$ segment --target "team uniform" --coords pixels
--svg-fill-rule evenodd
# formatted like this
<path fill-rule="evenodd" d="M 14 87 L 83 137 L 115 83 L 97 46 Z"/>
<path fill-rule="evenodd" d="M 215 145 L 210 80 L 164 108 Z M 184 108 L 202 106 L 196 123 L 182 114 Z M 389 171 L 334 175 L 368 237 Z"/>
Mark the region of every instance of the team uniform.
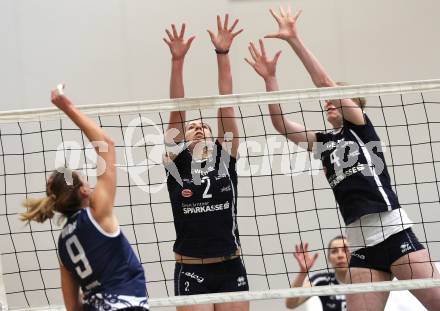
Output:
<path fill-rule="evenodd" d="M 322 304 L 323 311 L 346 311 L 346 299 L 345 295 L 330 295 L 328 296 L 319 296 Z M 309 280 L 312 287 L 315 286 L 340 285 L 336 277 L 334 272 L 324 272 L 322 273 L 317 273 L 312 275 Z"/>
<path fill-rule="evenodd" d="M 381 147 L 381 142 L 368 116 L 364 113 L 365 125 L 356 125 L 346 120 L 343 121 L 343 126 L 340 130 L 327 133 L 316 133 L 316 137 L 319 144 L 315 151 L 315 156 L 321 158 L 326 177 L 333 191 L 343 218 L 347 226 L 347 232 L 348 242 L 353 251 L 349 266 L 371 268 L 384 271 L 389 271 L 389 267 L 393 261 L 408 253 L 422 249 L 423 247 L 412 232 L 411 228 L 411 222 L 404 210 L 400 208 L 398 199 L 391 186 L 390 178 Z M 386 251 L 388 256 L 378 256 L 384 262 L 377 262 L 377 250 L 374 246 L 382 246 L 386 244 L 386 248 L 380 248 L 381 251 Z M 392 242 L 386 240 L 393 236 Z"/>
<path fill-rule="evenodd" d="M 237 204 L 237 182 L 236 159 L 223 150 L 221 144 L 216 140 L 211 156 L 207 159 L 202 161 L 193 161 L 191 152 L 182 143 L 182 149 L 174 160 L 166 164 L 167 176 L 167 184 L 173 212 L 176 237 L 173 249 L 175 253 L 189 257 L 202 258 L 224 257 L 225 261 L 211 264 L 194 264 L 176 263 L 175 274 L 175 295 L 181 295 L 248 290 L 248 285 L 246 272 L 239 257 L 228 261 L 229 257 L 234 256 L 240 245 L 236 214 Z"/>
<path fill-rule="evenodd" d="M 60 259 L 65 268 L 72 273 L 80 285 L 83 293 L 83 310 L 98 311 L 103 310 L 107 311 L 114 310 L 148 310 L 145 278 L 143 268 L 124 235 L 120 230 L 113 234 L 106 233 L 94 219 L 89 208 L 83 208 L 68 219 L 59 237 L 58 246 Z"/>

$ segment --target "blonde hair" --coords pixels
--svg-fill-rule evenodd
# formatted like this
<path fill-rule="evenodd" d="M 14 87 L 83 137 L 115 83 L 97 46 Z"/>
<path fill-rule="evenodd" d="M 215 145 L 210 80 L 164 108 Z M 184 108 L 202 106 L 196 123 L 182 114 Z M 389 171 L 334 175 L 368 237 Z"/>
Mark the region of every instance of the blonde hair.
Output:
<path fill-rule="evenodd" d="M 57 211 L 65 217 L 69 217 L 80 209 L 82 200 L 80 195 L 77 190 L 83 185 L 77 173 L 71 172 L 72 180 L 66 180 L 63 169 L 57 169 L 52 173 L 46 186 L 46 197 L 40 198 L 30 198 L 25 200 L 22 205 L 28 210 L 20 215 L 20 219 L 23 221 L 31 221 L 31 220 L 42 223 L 48 219 L 52 219 Z"/>
<path fill-rule="evenodd" d="M 365 108 L 367 102 L 366 98 L 362 97 L 358 97 L 360 98 L 351 98 L 354 102 L 358 104 L 362 110 Z M 337 82 L 335 83 L 339 86 L 349 86 L 350 84 L 346 82 Z"/>
<path fill-rule="evenodd" d="M 23 221 L 29 221 L 33 220 L 37 222 L 42 223 L 49 219 L 53 218 L 54 214 L 55 200 L 52 194 L 51 196 L 47 196 L 43 198 L 34 198 L 26 199 L 23 203 L 23 207 L 27 208 L 27 212 L 25 212 L 20 215 L 20 219 Z"/>

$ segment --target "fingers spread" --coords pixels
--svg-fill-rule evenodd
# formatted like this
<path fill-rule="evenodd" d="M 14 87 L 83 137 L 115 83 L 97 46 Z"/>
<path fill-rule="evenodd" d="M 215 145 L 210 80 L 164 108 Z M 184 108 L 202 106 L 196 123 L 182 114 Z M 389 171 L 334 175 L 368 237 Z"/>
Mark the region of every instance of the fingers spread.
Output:
<path fill-rule="evenodd" d="M 221 19 L 219 15 L 217 15 L 217 23 L 218 31 L 221 31 L 222 27 L 221 23 Z"/>
<path fill-rule="evenodd" d="M 181 29 L 179 37 L 181 39 L 183 39 L 186 27 L 186 25 L 184 22 L 181 27 Z"/>
<path fill-rule="evenodd" d="M 173 41 L 173 37 L 169 30 L 167 29 L 166 28 L 166 32 L 170 41 Z"/>
<path fill-rule="evenodd" d="M 266 53 L 264 45 L 263 40 L 260 39 L 259 42 L 261 54 L 264 58 L 266 55 Z"/>
<path fill-rule="evenodd" d="M 296 21 L 302 13 L 302 10 L 299 10 L 295 16 L 294 18 L 295 20 Z"/>
<path fill-rule="evenodd" d="M 281 50 L 279 51 L 275 54 L 275 55 L 273 60 L 275 64 L 277 63 L 280 56 L 282 52 Z"/>
<path fill-rule="evenodd" d="M 172 29 L 174 38 L 177 38 L 178 36 L 176 28 L 174 24 L 170 25 L 172 26 Z"/>
<path fill-rule="evenodd" d="M 242 30 L 244 29 L 241 29 L 231 35 L 233 36 L 234 37 L 235 37 L 244 31 Z"/>
<path fill-rule="evenodd" d="M 239 19 L 236 19 L 233 24 L 229 30 L 230 32 L 234 32 L 233 31 L 238 23 L 239 21 Z"/>
<path fill-rule="evenodd" d="M 229 18 L 229 14 L 225 14 L 225 17 L 223 29 L 226 29 L 224 30 L 228 29 Z"/>
<path fill-rule="evenodd" d="M 275 12 L 273 9 L 270 9 L 270 12 L 273 17 L 274 17 L 278 24 L 279 22 L 280 24 L 280 21 L 281 17 L 276 13 Z"/>

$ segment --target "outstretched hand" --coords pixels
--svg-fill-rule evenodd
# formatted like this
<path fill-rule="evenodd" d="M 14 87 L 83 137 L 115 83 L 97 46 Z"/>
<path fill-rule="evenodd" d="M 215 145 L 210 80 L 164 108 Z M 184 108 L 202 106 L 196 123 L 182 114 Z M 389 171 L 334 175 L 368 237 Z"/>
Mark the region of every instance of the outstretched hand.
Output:
<path fill-rule="evenodd" d="M 260 38 L 259 43 L 260 47 L 260 51 L 255 47 L 254 43 L 250 42 L 248 48 L 253 61 L 245 57 L 245 61 L 265 80 L 272 78 L 276 76 L 276 68 L 277 62 L 282 51 L 278 51 L 275 55 L 273 59 L 267 57 L 263 41 Z"/>
<path fill-rule="evenodd" d="M 300 272 L 304 273 L 309 271 L 309 270 L 314 264 L 319 254 L 317 253 L 316 253 L 311 256 L 309 255 L 308 250 L 308 243 L 304 243 L 303 245 L 302 243 L 298 245 L 295 245 L 295 249 L 294 256 L 298 263 L 300 268 Z"/>
<path fill-rule="evenodd" d="M 185 56 L 189 49 L 192 43 L 196 36 L 191 36 L 185 42 L 184 37 L 185 33 L 186 25 L 187 24 L 183 23 L 179 33 L 178 33 L 174 24 L 171 24 L 172 32 L 166 28 L 166 31 L 168 38 L 163 38 L 164 42 L 169 46 L 173 61 L 174 60 L 182 60 Z"/>
<path fill-rule="evenodd" d="M 229 19 L 229 14 L 226 14 L 223 25 L 219 15 L 217 15 L 217 25 L 218 31 L 215 35 L 211 30 L 207 30 L 210 36 L 212 42 L 214 46 L 217 51 L 228 51 L 235 37 L 241 33 L 243 29 L 237 30 L 239 31 L 233 32 L 239 21 L 236 18 L 231 27 L 228 27 Z"/>
<path fill-rule="evenodd" d="M 277 22 L 279 27 L 278 32 L 266 35 L 265 38 L 276 38 L 284 40 L 292 40 L 298 38 L 297 28 L 296 27 L 296 23 L 298 19 L 302 12 L 303 11 L 299 10 L 294 17 L 293 15 L 290 6 L 288 6 L 287 10 L 284 10 L 282 6 L 280 6 L 280 12 L 276 13 L 273 9 L 270 9 L 270 12 Z"/>
<path fill-rule="evenodd" d="M 58 90 L 57 89 L 53 89 L 52 91 L 51 89 L 51 101 L 55 106 L 64 111 L 67 108 L 72 105 L 71 101 L 64 95 L 59 94 Z"/>

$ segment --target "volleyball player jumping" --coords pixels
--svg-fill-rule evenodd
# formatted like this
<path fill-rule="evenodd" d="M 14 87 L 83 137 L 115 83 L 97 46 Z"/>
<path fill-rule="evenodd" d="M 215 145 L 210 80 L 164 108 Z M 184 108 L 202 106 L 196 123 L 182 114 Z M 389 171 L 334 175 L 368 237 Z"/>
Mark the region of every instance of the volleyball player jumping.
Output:
<path fill-rule="evenodd" d="M 68 311 L 101 311 L 116 310 L 135 311 L 148 310 L 144 270 L 124 235 L 120 230 L 117 219 L 113 212 L 113 206 L 116 189 L 115 150 L 111 138 L 89 118 L 79 111 L 66 96 L 53 91 L 51 95 L 52 103 L 65 113 L 84 133 L 91 142 L 96 144 L 98 178 L 93 192 L 81 175 L 66 168 L 55 170 L 49 178 L 46 187 L 47 197 L 40 199 L 27 199 L 24 204 L 28 211 L 22 214 L 22 220 L 27 221 L 33 220 L 41 223 L 53 217 L 56 211 L 67 219 L 59 237 L 58 246 L 62 290 L 65 306 Z M 80 287 L 82 291 L 82 296 L 79 291 Z"/>
<path fill-rule="evenodd" d="M 326 115 L 334 130 L 328 133 L 317 133 L 305 130 L 304 126 L 287 119 L 282 113 L 280 105 L 269 105 L 272 121 L 278 131 L 296 144 L 307 143 L 309 151 L 313 151 L 322 161 L 329 183 L 332 188 L 341 213 L 347 226 L 348 243 L 353 251 L 350 262 L 350 270 L 348 282 L 358 283 L 391 280 L 393 276 L 401 280 L 427 278 L 440 278 L 439 273 L 431 262 L 427 251 L 412 232 L 410 221 L 405 211 L 401 209 L 396 195 L 391 187 L 390 178 L 380 146 L 380 139 L 367 115 L 362 110 L 363 100 L 342 99 L 325 102 Z M 332 87 L 337 85 L 329 76 L 319 62 L 303 44 L 298 35 L 296 22 L 301 12 L 293 16 L 290 9 L 286 10 L 281 8 L 279 13 L 270 10 L 279 27 L 279 31 L 265 38 L 278 38 L 288 42 L 302 62 L 317 87 Z M 247 60 L 265 81 L 267 91 L 278 91 L 275 69 L 279 52 L 273 60 L 267 58 L 262 41 L 260 51 L 252 44 L 250 49 L 253 60 Z M 383 310 L 390 292 L 348 294 L 347 303 L 350 310 Z M 436 310 L 440 304 L 440 288 L 428 288 L 410 291 L 428 310 Z"/>
<path fill-rule="evenodd" d="M 194 120 L 186 123 L 186 111 L 175 111 L 170 113 L 169 125 L 165 137 L 167 146 L 164 161 L 167 171 L 167 184 L 173 211 L 176 236 L 174 248 L 176 262 L 174 282 L 176 295 L 185 295 L 240 291 L 248 290 L 247 274 L 240 257 L 240 244 L 236 218 L 237 208 L 237 183 L 236 158 L 239 141 L 234 108 L 218 108 L 217 118 L 218 137 L 215 141 L 210 126 L 202 120 Z M 229 16 L 226 14 L 224 22 L 217 16 L 218 33 L 208 31 L 217 54 L 218 72 L 218 84 L 220 94 L 232 94 L 232 78 L 228 53 L 234 38 L 243 30 L 234 32 L 238 19 L 229 27 Z M 168 38 L 163 38 L 171 50 L 172 66 L 170 86 L 170 98 L 184 98 L 183 71 L 184 58 L 194 38 L 184 39 L 185 23 L 178 34 L 174 24 L 171 30 L 166 30 Z M 227 311 L 232 310 L 249 310 L 249 302 L 236 302 L 234 303 L 212 304 L 178 307 L 182 311 L 192 310 L 196 311 L 213 310 Z"/>

